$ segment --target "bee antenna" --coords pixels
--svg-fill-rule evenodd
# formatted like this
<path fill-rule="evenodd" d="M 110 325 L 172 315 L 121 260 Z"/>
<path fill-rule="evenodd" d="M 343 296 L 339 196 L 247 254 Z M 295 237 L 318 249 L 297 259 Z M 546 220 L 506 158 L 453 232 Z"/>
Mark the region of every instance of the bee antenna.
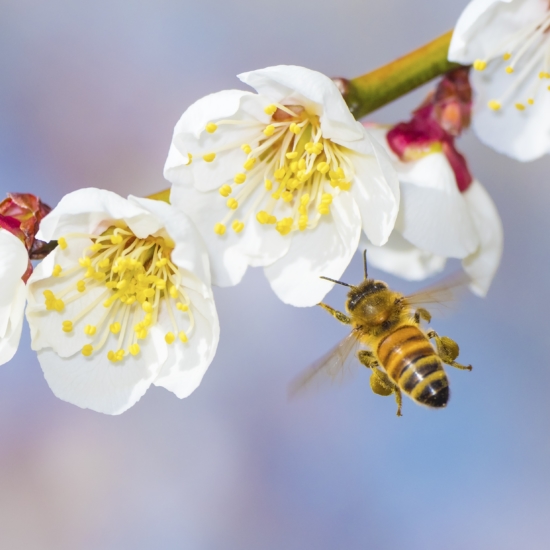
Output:
<path fill-rule="evenodd" d="M 364 266 L 364 270 L 365 280 L 368 279 L 367 266 L 367 249 L 365 249 L 363 253 Z"/>
<path fill-rule="evenodd" d="M 325 280 L 333 282 L 347 287 L 354 288 L 356 288 L 352 285 L 350 285 L 341 281 L 340 281 L 323 276 L 320 277 L 320 278 Z"/>

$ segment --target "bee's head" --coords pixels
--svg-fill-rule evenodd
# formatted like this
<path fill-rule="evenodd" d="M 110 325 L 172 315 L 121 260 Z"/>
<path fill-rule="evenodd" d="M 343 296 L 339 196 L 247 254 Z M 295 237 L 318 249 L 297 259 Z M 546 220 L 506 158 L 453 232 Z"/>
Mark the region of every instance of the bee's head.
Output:
<path fill-rule="evenodd" d="M 394 298 L 386 283 L 372 279 L 366 279 L 359 285 L 353 288 L 349 291 L 346 306 L 349 313 L 362 319 L 366 324 L 373 325 L 380 324 L 387 320 L 391 313 L 394 303 Z"/>

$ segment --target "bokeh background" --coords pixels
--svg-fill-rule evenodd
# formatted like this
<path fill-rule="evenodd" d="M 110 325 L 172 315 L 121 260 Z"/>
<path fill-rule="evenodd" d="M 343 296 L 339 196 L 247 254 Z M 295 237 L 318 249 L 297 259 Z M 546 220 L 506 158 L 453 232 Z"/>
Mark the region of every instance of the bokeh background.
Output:
<path fill-rule="evenodd" d="M 505 550 L 550 548 L 550 378 L 548 321 L 550 261 L 548 251 L 550 186 L 548 157 L 526 166 L 496 154 L 469 135 L 460 142 L 476 175 L 487 186 L 500 210 L 506 235 L 503 263 L 486 300 L 466 295 L 452 314 L 433 322 L 438 331 L 459 340 L 462 360 L 475 364 L 473 373 L 450 371 L 453 397 L 446 411 L 428 411 L 406 400 L 403 419 L 396 418 L 394 401 L 371 394 L 366 371 L 349 385 L 288 403 L 285 390 L 291 378 L 346 334 L 346 330 L 318 308 L 298 309 L 283 305 L 273 296 L 260 270 L 250 270 L 239 287 L 215 290 L 223 330 L 219 350 L 199 390 L 183 402 L 161 388 L 152 388 L 133 409 L 118 417 L 108 417 L 58 401 L 49 390 L 25 334 L 15 359 L 0 369 L 0 548 L 32 550 L 138 550 L 152 548 L 198 550 L 388 549 Z M 0 191 L 33 191 L 53 206 L 67 192 L 86 186 L 104 187 L 125 194 L 145 195 L 164 188 L 162 169 L 174 124 L 186 107 L 204 94 L 240 85 L 236 73 L 279 63 L 304 65 L 333 76 L 356 76 L 385 63 L 451 28 L 466 2 L 427 0 L 280 0 L 276 4 L 249 0 L 93 0 L 1 0 L 0 5 Z M 371 121 L 392 122 L 404 119 L 425 93 L 425 88 L 374 114 Z M 357 256 L 343 279 L 354 282 L 361 278 L 361 260 Z M 337 287 L 326 300 L 341 306 L 346 293 Z M 414 286 L 386 276 L 389 283 L 407 292 Z"/>

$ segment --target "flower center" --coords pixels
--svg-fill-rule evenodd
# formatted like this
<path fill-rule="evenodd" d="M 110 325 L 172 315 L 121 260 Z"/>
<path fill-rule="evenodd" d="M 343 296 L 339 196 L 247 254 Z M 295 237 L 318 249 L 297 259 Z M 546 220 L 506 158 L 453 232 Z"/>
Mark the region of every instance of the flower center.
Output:
<path fill-rule="evenodd" d="M 499 55 L 499 52 L 505 51 L 499 64 L 504 67 L 505 72 L 511 75 L 512 80 L 500 98 L 489 100 L 488 105 L 492 110 L 497 111 L 505 105 L 520 87 L 527 87 L 521 92 L 525 94 L 525 101 L 519 101 L 514 104 L 517 110 L 523 111 L 530 105 L 534 104 L 536 95 L 543 81 L 550 78 L 550 16 L 550 10 L 532 22 L 521 29 L 503 42 L 497 44 L 485 59 L 477 59 L 472 66 L 477 70 L 483 71 L 491 60 Z M 532 74 L 536 74 L 538 78 L 533 79 Z M 546 85 L 546 89 L 550 91 L 550 86 Z M 529 80 L 533 81 L 529 87 Z"/>
<path fill-rule="evenodd" d="M 307 113 L 302 106 L 271 104 L 264 111 L 272 117 L 270 124 L 259 127 L 255 148 L 245 143 L 239 145 L 245 155 L 242 172 L 235 174 L 234 178 L 220 187 L 219 192 L 226 201 L 228 212 L 214 227 L 215 234 L 223 235 L 229 222 L 233 219 L 231 226 L 236 233 L 240 233 L 252 214 L 260 224 L 272 225 L 282 236 L 297 230 L 302 231 L 316 226 L 321 216 L 329 214 L 334 194 L 349 190 L 354 173 L 353 166 L 346 156 L 346 149 L 323 137 L 318 117 Z M 215 123 L 209 123 L 206 127 L 207 132 L 212 133 L 222 124 L 251 124 L 247 121 L 222 120 Z M 207 162 L 214 162 L 217 152 L 209 152 L 201 158 Z M 233 218 L 240 210 L 244 210 L 243 219 Z M 327 182 L 332 187 L 326 188 Z"/>
<path fill-rule="evenodd" d="M 100 235 L 76 234 L 67 235 L 57 240 L 61 249 L 66 249 L 71 238 L 90 238 L 94 243 L 85 250 L 77 265 L 63 270 L 59 264 L 54 267 L 52 275 L 56 277 L 70 277 L 72 282 L 55 295 L 50 289 L 44 292 L 46 310 L 62 313 L 66 305 L 79 299 L 85 293 L 93 291 L 98 296 L 73 317 L 62 322 L 62 330 L 69 334 L 78 327 L 90 338 L 90 342 L 82 347 L 82 355 L 89 356 L 103 348 L 111 334 L 117 335 L 117 347 L 107 352 L 107 357 L 113 362 L 121 361 L 127 353 L 136 356 L 141 352 L 138 341 L 147 338 L 149 328 L 156 324 L 161 307 L 166 307 L 175 331 L 166 333 L 165 340 L 170 345 L 178 338 L 185 343 L 194 324 L 193 316 L 190 309 L 190 301 L 181 284 L 181 278 L 178 268 L 170 261 L 174 244 L 168 236 L 150 236 L 143 239 L 137 238 L 125 224 L 117 224 Z M 104 311 L 99 321 L 94 324 L 87 324 L 85 319 L 89 312 L 102 305 Z M 182 323 L 187 326 L 187 331 L 179 330 Z M 94 291 L 97 287 L 104 292 Z"/>

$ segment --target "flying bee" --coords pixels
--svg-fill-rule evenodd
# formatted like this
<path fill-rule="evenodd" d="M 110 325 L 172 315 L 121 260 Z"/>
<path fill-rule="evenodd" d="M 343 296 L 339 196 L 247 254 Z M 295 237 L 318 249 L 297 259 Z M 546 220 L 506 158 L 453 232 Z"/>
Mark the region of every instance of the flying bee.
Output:
<path fill-rule="evenodd" d="M 459 353 L 459 346 L 448 337 L 441 337 L 433 330 L 424 330 L 420 325 L 421 320 L 431 322 L 431 314 L 424 308 L 414 309 L 414 305 L 422 302 L 437 301 L 444 288 L 433 290 L 407 297 L 390 289 L 386 283 L 367 278 L 366 249 L 363 256 L 365 278 L 357 287 L 325 277 L 322 278 L 350 288 L 346 303 L 347 315 L 323 303 L 318 304 L 342 323 L 352 327 L 351 333 L 311 367 L 292 384 L 290 393 L 296 393 L 309 385 L 319 375 L 328 375 L 334 379 L 343 372 L 347 363 L 359 346 L 363 345 L 370 350 L 358 350 L 356 355 L 360 363 L 371 370 L 370 385 L 373 392 L 383 396 L 394 395 L 397 403 L 397 415 L 401 417 L 402 391 L 418 403 L 433 408 L 445 408 L 449 399 L 449 385 L 447 376 L 442 363 L 464 370 L 472 370 L 471 366 L 461 365 L 455 361 Z M 435 348 L 429 341 L 435 341 Z"/>

